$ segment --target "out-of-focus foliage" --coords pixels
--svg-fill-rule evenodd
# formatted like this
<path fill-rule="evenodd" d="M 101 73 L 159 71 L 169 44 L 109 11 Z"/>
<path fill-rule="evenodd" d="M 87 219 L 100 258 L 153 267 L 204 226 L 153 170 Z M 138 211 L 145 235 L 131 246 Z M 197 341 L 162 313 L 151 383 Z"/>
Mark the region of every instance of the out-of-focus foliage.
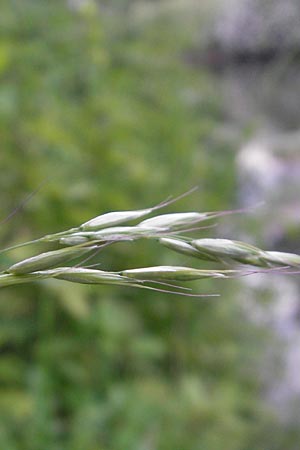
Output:
<path fill-rule="evenodd" d="M 184 50 L 193 37 L 187 21 L 174 13 L 148 17 L 137 2 L 66 2 L 59 0 L 2 0 L 0 10 L 0 53 L 1 213 L 3 218 L 28 194 L 47 181 L 42 189 L 12 221 L 1 226 L 1 247 L 71 227 L 107 210 L 144 208 L 199 184 L 199 193 L 180 202 L 180 209 L 211 210 L 229 207 L 235 198 L 231 152 L 214 138 L 214 130 L 222 119 L 218 106 L 218 91 L 208 73 L 191 71 L 184 63 Z M 74 286 L 57 280 L 34 285 L 1 291 L 0 308 L 0 381 L 0 448 L 8 450 L 153 450 L 215 450 L 292 449 L 293 435 L 282 427 L 262 400 L 264 389 L 260 351 L 266 337 L 248 323 L 232 296 L 237 284 L 227 283 L 219 300 L 194 300 L 124 289 Z M 116 269 L 188 261 L 154 245 L 144 242 L 134 245 L 122 244 L 100 255 L 103 268 Z M 2 265 L 29 255 L 28 248 L 0 256 Z M 221 290 L 221 284 L 205 282 L 197 287 L 205 292 Z"/>

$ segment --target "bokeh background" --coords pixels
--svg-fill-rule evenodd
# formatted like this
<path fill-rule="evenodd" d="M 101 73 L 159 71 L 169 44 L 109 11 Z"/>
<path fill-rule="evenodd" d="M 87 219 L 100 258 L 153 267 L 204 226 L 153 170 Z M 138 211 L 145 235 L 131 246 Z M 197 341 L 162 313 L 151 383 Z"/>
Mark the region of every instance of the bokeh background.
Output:
<path fill-rule="evenodd" d="M 0 183 L 1 217 L 0 239 L 2 248 L 77 225 L 105 211 L 144 208 L 199 185 L 199 190 L 165 211 L 206 211 L 258 206 L 252 213 L 220 220 L 215 229 L 202 231 L 198 235 L 243 239 L 268 249 L 299 252 L 300 203 L 299 198 L 300 163 L 299 100 L 300 9 L 297 1 L 245 0 L 236 1 L 144 0 L 2 0 L 0 8 Z M 295 450 L 299 448 L 300 369 L 299 287 L 296 277 L 255 275 L 242 280 L 195 283 L 194 288 L 202 292 L 220 292 L 220 298 L 194 299 L 114 287 L 88 287 L 52 280 L 0 291 L 0 449 L 10 450 Z M 100 254 L 101 268 L 111 270 L 164 264 L 193 265 L 200 268 L 209 266 L 173 253 L 151 242 L 119 245 Z M 0 255 L 1 268 L 32 254 L 33 250 L 26 248 Z M 11 211 L 38 188 L 42 188 L 9 221 L 5 221 Z"/>

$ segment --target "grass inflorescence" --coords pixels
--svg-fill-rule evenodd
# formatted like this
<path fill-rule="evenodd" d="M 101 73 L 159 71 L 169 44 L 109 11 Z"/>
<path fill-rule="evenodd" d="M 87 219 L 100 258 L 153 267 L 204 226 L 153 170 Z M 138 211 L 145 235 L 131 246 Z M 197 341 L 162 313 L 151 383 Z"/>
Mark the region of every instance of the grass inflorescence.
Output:
<path fill-rule="evenodd" d="M 128 211 L 117 211 L 105 213 L 87 221 L 77 227 L 57 233 L 49 234 L 38 239 L 13 246 L 2 250 L 4 252 L 18 247 L 32 245 L 36 243 L 55 243 L 61 245 L 60 249 L 41 253 L 15 263 L 0 273 L 0 288 L 50 278 L 84 284 L 110 284 L 148 289 L 188 296 L 201 296 L 206 294 L 196 294 L 189 292 L 178 283 L 211 278 L 230 278 L 261 271 L 273 271 L 281 268 L 283 272 L 296 273 L 300 270 L 300 255 L 288 253 L 262 250 L 252 245 L 236 240 L 213 238 L 194 239 L 185 235 L 192 230 L 206 227 L 200 225 L 205 221 L 243 210 L 207 212 L 180 212 L 148 216 L 178 199 L 168 200 L 150 208 Z M 85 264 L 89 259 L 109 245 L 123 241 L 133 241 L 142 239 L 155 240 L 163 246 L 176 252 L 200 260 L 214 262 L 227 266 L 226 269 L 202 269 L 179 266 L 161 266 L 127 269 L 113 272 L 87 267 Z M 65 267 L 64 263 L 78 259 L 79 263 Z M 256 270 L 244 269 L 242 265 L 253 266 Z M 133 225 L 127 225 L 133 221 L 138 222 Z M 228 265 L 233 267 L 228 270 Z"/>

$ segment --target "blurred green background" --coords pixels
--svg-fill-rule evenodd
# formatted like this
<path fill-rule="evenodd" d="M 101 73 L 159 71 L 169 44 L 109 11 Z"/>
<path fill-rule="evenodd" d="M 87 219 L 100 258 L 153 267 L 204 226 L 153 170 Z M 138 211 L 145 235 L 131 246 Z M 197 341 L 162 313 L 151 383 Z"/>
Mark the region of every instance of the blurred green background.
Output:
<path fill-rule="evenodd" d="M 219 86 L 212 74 L 204 69 L 190 67 L 185 61 L 185 51 L 195 44 L 199 25 L 205 26 L 205 17 L 193 17 L 161 8 L 159 15 L 147 10 L 148 2 L 118 1 L 2 0 L 0 10 L 0 129 L 1 137 L 0 168 L 1 220 L 29 194 L 44 182 L 41 189 L 13 219 L 1 225 L 1 247 L 7 246 L 77 225 L 103 212 L 120 209 L 136 209 L 151 206 L 171 195 L 179 195 L 197 184 L 199 191 L 170 207 L 166 211 L 205 211 L 232 208 L 236 205 L 237 189 L 232 148 L 214 135 L 223 120 Z M 237 301 L 238 282 L 209 282 L 194 284 L 197 291 L 222 293 L 219 299 L 194 299 L 114 287 L 88 287 L 53 280 L 2 290 L 0 296 L 0 449 L 11 450 L 260 450 L 294 449 L 297 432 L 291 424 L 281 423 L 264 399 L 265 383 L 263 350 L 271 335 L 249 322 Z M 158 264 L 190 264 L 203 268 L 201 263 L 172 253 L 152 243 L 121 244 L 100 254 L 101 268 L 114 270 Z M 32 254 L 32 249 L 25 248 L 0 256 L 1 268 Z"/>

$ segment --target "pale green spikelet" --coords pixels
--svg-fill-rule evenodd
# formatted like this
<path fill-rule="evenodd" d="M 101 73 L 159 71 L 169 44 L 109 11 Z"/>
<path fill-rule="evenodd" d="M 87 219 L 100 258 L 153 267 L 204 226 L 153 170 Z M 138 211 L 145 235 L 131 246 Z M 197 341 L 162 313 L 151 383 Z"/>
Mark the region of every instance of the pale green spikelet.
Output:
<path fill-rule="evenodd" d="M 52 270 L 52 272 L 49 271 L 49 275 L 54 278 L 60 279 L 73 282 L 85 284 L 124 284 L 127 280 L 121 275 L 117 273 L 93 269 L 77 267 L 66 267 Z"/>
<path fill-rule="evenodd" d="M 80 225 L 79 229 L 85 231 L 96 231 L 105 228 L 128 222 L 129 221 L 141 218 L 151 213 L 154 208 L 147 208 L 149 209 L 144 209 L 133 211 L 123 211 L 109 212 L 96 217 Z"/>
<path fill-rule="evenodd" d="M 139 280 L 150 280 L 154 281 L 157 280 L 180 281 L 188 281 L 197 280 L 205 278 L 226 278 L 226 274 L 219 271 L 209 270 L 203 270 L 186 267 L 174 266 L 156 266 L 152 267 L 149 267 L 125 270 L 120 273 L 126 277 L 133 278 Z"/>
<path fill-rule="evenodd" d="M 75 258 L 80 257 L 91 251 L 94 247 L 72 247 L 53 251 L 46 252 L 26 259 L 15 264 L 10 267 L 6 270 L 7 273 L 18 274 L 26 274 L 37 271 L 48 269 Z"/>
<path fill-rule="evenodd" d="M 87 239 L 90 241 L 130 240 L 145 237 L 151 237 L 163 235 L 167 231 L 163 228 L 151 227 L 147 227 L 141 228 L 137 226 L 122 226 L 116 227 L 106 228 L 102 230 L 96 231 L 84 231 L 72 234 L 67 238 L 62 238 L 65 240 L 68 239 L 69 243 L 73 238 L 76 242 L 77 239 Z"/>
<path fill-rule="evenodd" d="M 186 228 L 199 222 L 208 219 L 210 213 L 186 212 L 188 213 L 175 213 L 165 214 L 153 217 L 145 220 L 138 224 L 139 227 L 153 227 L 166 228 L 170 230 L 182 229 L 183 227 Z"/>
<path fill-rule="evenodd" d="M 231 240 L 227 239 L 215 239 L 208 238 L 204 239 L 200 239 L 194 240 L 190 244 L 206 256 L 212 257 L 217 261 L 225 259 L 232 259 L 238 262 L 246 264 L 258 265 L 262 265 L 262 261 L 259 260 L 264 256 L 264 252 L 258 248 L 240 241 Z"/>

